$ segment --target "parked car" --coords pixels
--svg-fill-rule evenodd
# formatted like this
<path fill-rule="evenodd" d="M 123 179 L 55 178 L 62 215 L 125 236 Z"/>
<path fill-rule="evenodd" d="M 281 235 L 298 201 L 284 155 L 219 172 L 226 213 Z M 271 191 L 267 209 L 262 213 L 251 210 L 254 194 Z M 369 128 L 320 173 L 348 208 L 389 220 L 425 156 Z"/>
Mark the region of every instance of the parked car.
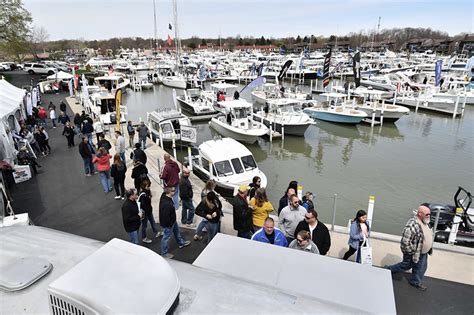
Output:
<path fill-rule="evenodd" d="M 44 64 L 36 63 L 33 63 L 29 64 L 25 64 L 24 70 L 30 74 L 46 74 L 51 75 L 57 72 L 57 69 L 51 66 L 46 65 Z M 30 65 L 29 67 L 26 65 Z"/>
<path fill-rule="evenodd" d="M 11 70 L 10 66 L 6 63 L 0 63 L 0 71 L 11 71 Z"/>

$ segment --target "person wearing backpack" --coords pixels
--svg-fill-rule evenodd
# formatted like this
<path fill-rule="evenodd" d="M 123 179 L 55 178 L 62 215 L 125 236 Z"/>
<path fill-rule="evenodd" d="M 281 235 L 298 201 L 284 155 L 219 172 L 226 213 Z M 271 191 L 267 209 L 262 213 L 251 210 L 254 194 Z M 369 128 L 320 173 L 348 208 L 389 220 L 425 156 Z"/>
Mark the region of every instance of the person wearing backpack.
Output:
<path fill-rule="evenodd" d="M 118 200 L 120 199 L 124 200 L 125 198 L 125 186 L 124 184 L 125 180 L 125 176 L 127 169 L 126 165 L 121 159 L 119 154 L 115 154 L 114 156 L 113 163 L 111 167 L 111 176 L 114 180 L 114 188 L 116 193 L 116 197 L 114 199 Z"/>

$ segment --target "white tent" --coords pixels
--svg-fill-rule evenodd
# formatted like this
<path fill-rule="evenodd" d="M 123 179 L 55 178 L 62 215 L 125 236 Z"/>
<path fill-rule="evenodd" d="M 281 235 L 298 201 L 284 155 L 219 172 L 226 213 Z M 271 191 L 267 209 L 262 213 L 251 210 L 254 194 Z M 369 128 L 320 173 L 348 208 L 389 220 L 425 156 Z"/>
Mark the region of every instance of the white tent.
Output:
<path fill-rule="evenodd" d="M 20 107 L 23 101 L 26 91 L 23 89 L 18 88 L 9 83 L 5 80 L 0 80 L 0 120 L 11 114 L 15 113 Z"/>
<path fill-rule="evenodd" d="M 69 80 L 74 77 L 72 75 L 68 73 L 63 71 L 59 71 L 57 74 L 53 74 L 47 77 L 48 80 L 55 80 L 57 79 L 58 81 L 65 80 Z"/>

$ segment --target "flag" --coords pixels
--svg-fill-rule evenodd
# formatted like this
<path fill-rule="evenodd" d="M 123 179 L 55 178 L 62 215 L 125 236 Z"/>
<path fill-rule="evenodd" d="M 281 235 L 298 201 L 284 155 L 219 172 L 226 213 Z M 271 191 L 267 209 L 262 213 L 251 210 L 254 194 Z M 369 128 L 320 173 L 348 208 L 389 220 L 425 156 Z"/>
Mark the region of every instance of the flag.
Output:
<path fill-rule="evenodd" d="M 172 30 L 172 26 L 169 22 L 169 30 Z"/>
<path fill-rule="evenodd" d="M 254 89 L 259 86 L 263 85 L 266 81 L 265 77 L 258 77 L 252 81 L 241 90 L 240 93 L 241 94 L 246 91 L 248 90 L 250 91 Z"/>
<path fill-rule="evenodd" d="M 306 58 L 309 59 L 310 57 L 310 53 L 308 47 L 305 47 L 303 51 L 303 55 L 305 59 Z"/>
<path fill-rule="evenodd" d="M 471 78 L 473 76 L 474 64 L 474 56 L 472 56 L 467 62 L 465 68 L 465 69 L 467 73 L 468 78 Z"/>
<path fill-rule="evenodd" d="M 282 67 L 280 72 L 277 79 L 281 81 L 284 77 L 286 73 L 291 65 L 293 61 L 288 59 Z"/>
<path fill-rule="evenodd" d="M 360 64 L 360 60 L 361 58 L 360 53 L 358 50 L 353 57 L 352 59 L 353 63 L 353 67 L 354 79 L 356 88 L 360 86 L 361 77 Z"/>
<path fill-rule="evenodd" d="M 442 67 L 442 60 L 437 60 L 435 64 L 435 86 L 440 86 L 441 75 Z"/>
<path fill-rule="evenodd" d="M 114 66 L 110 65 L 108 67 L 108 75 L 112 75 L 113 71 L 113 67 Z"/>
<path fill-rule="evenodd" d="M 172 39 L 170 35 L 168 35 L 168 39 L 167 40 L 168 46 L 171 46 L 172 44 Z"/>
<path fill-rule="evenodd" d="M 329 52 L 326 54 L 324 62 L 323 71 L 323 87 L 326 87 L 329 83 L 330 79 L 329 74 L 329 69 L 331 57 L 332 49 L 330 48 Z"/>

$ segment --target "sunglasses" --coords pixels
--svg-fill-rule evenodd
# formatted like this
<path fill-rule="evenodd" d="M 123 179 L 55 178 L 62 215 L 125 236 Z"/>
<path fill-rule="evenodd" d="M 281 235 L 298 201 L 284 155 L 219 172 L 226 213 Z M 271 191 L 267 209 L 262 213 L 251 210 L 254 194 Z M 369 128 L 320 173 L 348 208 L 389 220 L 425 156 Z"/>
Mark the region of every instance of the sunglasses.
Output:
<path fill-rule="evenodd" d="M 297 239 L 297 242 L 300 243 L 304 242 L 306 240 L 303 240 Z"/>

